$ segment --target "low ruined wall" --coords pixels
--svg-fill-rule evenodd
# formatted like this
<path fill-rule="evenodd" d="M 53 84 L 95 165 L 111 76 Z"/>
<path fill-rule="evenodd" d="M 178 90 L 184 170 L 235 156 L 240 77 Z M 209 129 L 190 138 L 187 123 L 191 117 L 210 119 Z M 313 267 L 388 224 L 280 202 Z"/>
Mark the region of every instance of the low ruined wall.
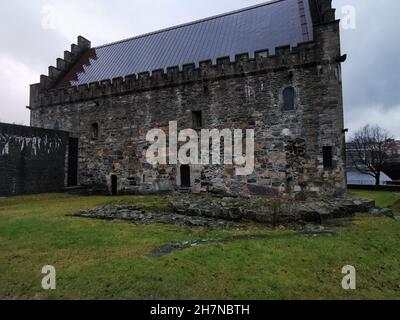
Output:
<path fill-rule="evenodd" d="M 60 131 L 48 130 L 36 128 L 14 125 L 0 123 L 0 196 L 8 195 L 29 194 L 60 191 L 64 187 L 65 175 L 65 164 L 68 141 L 68 133 Z"/>

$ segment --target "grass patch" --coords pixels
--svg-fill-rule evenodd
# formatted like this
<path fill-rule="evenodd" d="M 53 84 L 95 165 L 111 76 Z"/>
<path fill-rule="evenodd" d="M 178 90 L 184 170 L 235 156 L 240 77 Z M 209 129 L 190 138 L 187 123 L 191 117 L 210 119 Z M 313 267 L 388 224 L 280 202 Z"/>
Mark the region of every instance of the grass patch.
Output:
<path fill-rule="evenodd" d="M 272 230 L 261 226 L 255 231 L 235 231 L 188 229 L 170 225 L 136 225 L 69 217 L 65 215 L 119 200 L 128 201 L 148 210 L 169 210 L 167 198 L 159 196 L 85 197 L 62 194 L 50 194 L 0 199 L 0 298 L 59 299 L 399 299 L 398 267 L 400 260 L 400 224 L 386 218 L 356 217 L 353 227 L 337 229 L 338 236 L 333 238 L 302 238 L 289 230 Z M 222 239 L 249 233 L 280 235 L 275 237 L 212 244 L 174 252 L 160 259 L 149 258 L 149 253 L 156 248 L 169 243 L 209 238 Z M 342 267 L 349 264 L 356 266 L 358 273 L 358 290 L 350 292 L 341 289 Z M 41 290 L 41 268 L 45 265 L 55 265 L 57 272 L 57 290 L 49 292 Z M 363 191 L 352 194 L 373 198 L 383 207 L 399 205 L 400 193 L 386 193 Z"/>
<path fill-rule="evenodd" d="M 385 208 L 391 208 L 394 212 L 396 214 L 400 215 L 400 192 L 373 191 L 356 190 L 352 190 L 350 193 L 352 196 L 368 198 L 375 200 L 378 207 Z"/>

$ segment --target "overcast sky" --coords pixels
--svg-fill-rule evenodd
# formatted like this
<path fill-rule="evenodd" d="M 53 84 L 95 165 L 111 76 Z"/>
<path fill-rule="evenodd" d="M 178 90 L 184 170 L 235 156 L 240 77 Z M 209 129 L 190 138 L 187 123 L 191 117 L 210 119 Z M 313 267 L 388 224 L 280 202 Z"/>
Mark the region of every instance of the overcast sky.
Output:
<path fill-rule="evenodd" d="M 92 41 L 92 47 L 171 26 L 260 3 L 262 0 L 93 0 L 14 0 L 2 2 L 0 17 L 0 121 L 29 125 L 29 111 L 25 108 L 29 103 L 29 84 L 38 82 L 40 74 L 47 74 L 48 65 L 55 65 L 56 57 L 63 57 L 63 51 L 69 49 L 70 43 L 75 43 L 77 35 L 82 35 Z M 355 29 L 343 29 L 341 33 L 342 41 L 342 52 L 348 54 L 348 59 L 343 66 L 344 99 L 347 126 L 351 132 L 366 124 L 377 124 L 390 130 L 396 137 L 400 139 L 400 0 L 334 0 L 338 18 L 348 16 L 341 11 L 344 6 L 351 5 L 356 9 Z"/>

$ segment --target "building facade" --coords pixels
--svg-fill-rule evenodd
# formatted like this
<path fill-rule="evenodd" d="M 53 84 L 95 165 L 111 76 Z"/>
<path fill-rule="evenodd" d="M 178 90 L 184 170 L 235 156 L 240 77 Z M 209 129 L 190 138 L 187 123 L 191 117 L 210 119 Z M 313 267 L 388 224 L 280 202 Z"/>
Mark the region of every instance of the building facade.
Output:
<path fill-rule="evenodd" d="M 335 11 L 328 0 L 280 0 L 95 48 L 83 36 L 58 60 L 56 67 L 49 67 L 49 76 L 41 76 L 41 82 L 31 86 L 31 126 L 68 131 L 73 145 L 68 152 L 69 167 L 77 166 L 77 177 L 69 176 L 70 184 L 88 185 L 106 193 L 129 192 L 151 192 L 185 190 L 243 196 L 275 194 L 279 192 L 295 195 L 338 196 L 346 193 L 344 128 L 341 75 L 341 64 L 344 60 L 340 50 L 339 21 L 335 20 Z M 152 129 L 161 128 L 168 134 L 170 121 L 177 121 L 179 129 L 253 129 L 255 133 L 255 170 L 250 176 L 236 176 L 234 165 L 150 165 L 146 159 L 146 151 L 150 147 L 145 135 Z"/>

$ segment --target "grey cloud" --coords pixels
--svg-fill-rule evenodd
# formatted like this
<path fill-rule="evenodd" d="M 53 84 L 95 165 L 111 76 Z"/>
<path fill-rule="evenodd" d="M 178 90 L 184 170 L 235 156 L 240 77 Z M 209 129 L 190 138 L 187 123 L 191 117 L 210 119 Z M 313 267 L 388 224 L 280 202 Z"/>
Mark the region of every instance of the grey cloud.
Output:
<path fill-rule="evenodd" d="M 399 88 L 400 80 L 400 42 L 396 41 L 400 24 L 399 20 L 400 4 L 399 0 L 386 0 L 382 1 L 366 0 L 334 0 L 334 4 L 338 9 L 338 17 L 341 16 L 340 8 L 345 5 L 353 5 L 356 9 L 357 26 L 355 30 L 342 30 L 341 34 L 342 42 L 342 52 L 348 54 L 348 60 L 343 65 L 344 102 L 345 103 L 346 123 L 353 133 L 358 127 L 369 123 L 373 123 L 390 128 L 393 134 L 400 138 L 400 126 L 392 124 L 400 122 L 400 118 L 390 118 L 400 115 L 400 92 Z"/>
<path fill-rule="evenodd" d="M 6 31 L 1 35 L 2 40 L 0 44 L 0 52 L 18 61 L 37 69 L 51 63 L 55 64 L 56 55 L 59 55 L 63 52 L 58 52 L 60 47 L 65 43 L 65 39 L 56 32 L 43 30 L 41 24 L 42 18 L 41 5 L 40 1 L 31 1 L 15 0 L 10 2 L 6 5 L 2 5 L 2 10 L 0 17 L 1 30 Z"/>

